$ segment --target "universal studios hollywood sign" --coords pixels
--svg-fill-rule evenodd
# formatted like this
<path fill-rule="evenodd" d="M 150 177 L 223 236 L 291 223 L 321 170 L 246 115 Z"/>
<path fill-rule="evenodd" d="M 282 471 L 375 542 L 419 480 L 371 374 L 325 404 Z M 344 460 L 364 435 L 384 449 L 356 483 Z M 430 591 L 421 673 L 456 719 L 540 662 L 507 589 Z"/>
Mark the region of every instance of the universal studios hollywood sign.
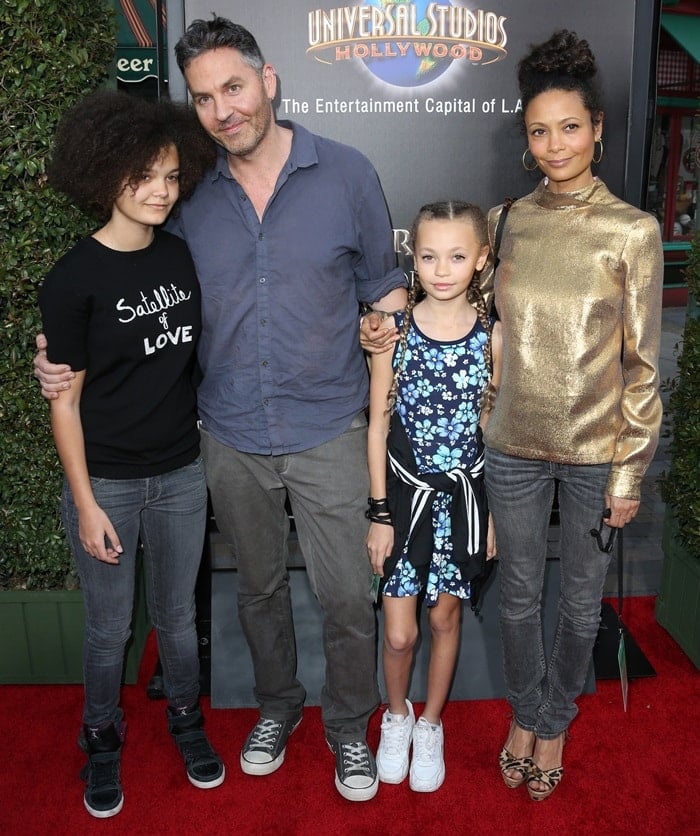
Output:
<path fill-rule="evenodd" d="M 368 0 L 363 4 L 327 9 L 317 9 L 308 13 L 308 53 L 321 63 L 329 64 L 360 59 L 377 79 L 392 86 L 415 87 L 427 84 L 437 79 L 456 61 L 465 61 L 473 65 L 493 63 L 507 56 L 506 17 L 495 12 L 482 9 L 469 9 L 446 2 L 389 2 L 385 0 Z"/>

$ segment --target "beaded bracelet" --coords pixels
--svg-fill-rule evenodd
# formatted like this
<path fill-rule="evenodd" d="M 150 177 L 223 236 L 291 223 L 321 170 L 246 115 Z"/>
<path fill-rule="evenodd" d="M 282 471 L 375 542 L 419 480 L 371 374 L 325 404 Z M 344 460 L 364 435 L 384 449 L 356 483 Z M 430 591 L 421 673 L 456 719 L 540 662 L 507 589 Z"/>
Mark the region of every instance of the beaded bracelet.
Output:
<path fill-rule="evenodd" d="M 366 518 L 372 522 L 387 525 L 392 525 L 392 520 L 386 497 L 378 500 L 369 496 L 368 501 L 369 508 L 365 513 Z"/>

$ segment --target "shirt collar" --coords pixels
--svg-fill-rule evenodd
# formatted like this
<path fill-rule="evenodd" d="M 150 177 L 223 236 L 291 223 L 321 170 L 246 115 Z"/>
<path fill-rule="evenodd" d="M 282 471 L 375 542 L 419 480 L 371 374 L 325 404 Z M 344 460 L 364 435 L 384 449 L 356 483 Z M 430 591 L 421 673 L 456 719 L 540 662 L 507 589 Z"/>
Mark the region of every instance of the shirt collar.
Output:
<path fill-rule="evenodd" d="M 285 120 L 280 120 L 278 124 L 293 131 L 292 145 L 289 157 L 287 161 L 286 166 L 290 172 L 298 168 L 306 168 L 318 164 L 318 154 L 316 146 L 316 138 L 312 133 L 302 126 L 296 123 Z"/>
<path fill-rule="evenodd" d="M 593 183 L 572 192 L 558 193 L 551 192 L 546 188 L 547 177 L 541 181 L 534 193 L 535 202 L 540 206 L 547 209 L 561 209 L 585 206 L 595 201 L 597 193 L 605 193 L 605 187 L 602 181 L 595 177 Z"/>
<path fill-rule="evenodd" d="M 284 167 L 288 174 L 299 168 L 307 168 L 318 164 L 318 155 L 315 136 L 301 125 L 287 120 L 279 120 L 278 124 L 283 127 L 291 129 L 293 133 L 292 144 L 289 156 Z M 233 179 L 229 168 L 226 150 L 220 146 L 217 149 L 217 160 L 211 171 L 210 178 L 213 183 L 221 176 L 230 180 Z"/>

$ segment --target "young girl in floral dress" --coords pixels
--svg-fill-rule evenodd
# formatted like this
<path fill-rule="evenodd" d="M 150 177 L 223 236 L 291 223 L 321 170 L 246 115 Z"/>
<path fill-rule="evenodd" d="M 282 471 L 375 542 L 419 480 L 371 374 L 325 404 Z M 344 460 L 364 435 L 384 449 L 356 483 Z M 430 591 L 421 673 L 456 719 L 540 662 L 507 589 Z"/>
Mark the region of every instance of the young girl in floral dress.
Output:
<path fill-rule="evenodd" d="M 497 388 L 501 345 L 499 324 L 491 322 L 476 277 L 485 265 L 489 250 L 485 217 L 479 208 L 471 204 L 453 201 L 423 206 L 412 228 L 412 243 L 416 275 L 406 310 L 386 324 L 399 328 L 400 338 L 393 351 L 372 356 L 368 453 L 371 489 L 368 516 L 371 522 L 367 540 L 369 557 L 375 572 L 382 577 L 384 621 L 383 665 L 389 706 L 383 715 L 377 761 L 379 779 L 387 783 L 401 783 L 409 772 L 409 752 L 412 744 L 410 788 L 421 793 L 438 790 L 445 777 L 443 730 L 440 718 L 454 672 L 458 652 L 462 601 L 469 597 L 470 581 L 482 571 L 486 557 L 494 557 L 495 543 L 489 526 L 483 481 L 483 445 L 480 434 L 488 413 L 480 407 L 489 383 Z M 422 716 L 417 720 L 407 695 L 417 633 L 417 596 L 424 595 L 429 609 L 431 636 L 427 697 Z"/>

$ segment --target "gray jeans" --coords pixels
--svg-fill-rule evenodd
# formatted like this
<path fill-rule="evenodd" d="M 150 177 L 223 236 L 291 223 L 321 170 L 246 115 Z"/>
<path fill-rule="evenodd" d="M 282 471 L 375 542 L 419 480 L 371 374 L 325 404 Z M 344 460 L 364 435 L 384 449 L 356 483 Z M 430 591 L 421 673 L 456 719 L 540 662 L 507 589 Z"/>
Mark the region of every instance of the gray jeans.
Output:
<path fill-rule="evenodd" d="M 494 518 L 499 561 L 500 589 L 500 624 L 507 694 L 518 725 L 544 739 L 556 738 L 577 714 L 575 700 L 583 690 L 599 625 L 602 592 L 611 554 L 600 551 L 589 531 L 599 525 L 605 502 L 605 487 L 611 465 L 570 465 L 516 458 L 487 447 L 485 473 L 490 509 Z M 547 535 L 556 481 L 559 481 L 559 507 L 561 538 L 560 570 L 561 578 L 557 626 L 552 650 L 548 660 L 545 655 L 541 621 L 541 602 L 547 546 Z"/>
<path fill-rule="evenodd" d="M 111 520 L 120 538 L 124 551 L 116 565 L 101 562 L 84 551 L 80 542 L 78 513 L 69 487 L 65 482 L 62 497 L 63 520 L 81 580 L 86 617 L 83 665 L 85 688 L 83 723 L 96 726 L 115 721 L 121 716 L 118 708 L 125 646 L 129 638 L 134 592 L 136 553 L 140 538 L 145 550 L 148 610 L 157 635 L 159 655 L 163 668 L 164 689 L 170 705 L 178 707 L 190 706 L 199 696 L 199 665 L 194 593 L 202 552 L 206 524 L 207 498 L 202 459 L 160 476 L 134 479 L 91 478 L 95 499 Z"/>
<path fill-rule="evenodd" d="M 291 719 L 300 716 L 306 694 L 296 675 L 296 646 L 286 563 L 289 526 L 284 499 L 289 498 L 310 584 L 323 610 L 323 642 L 326 664 L 325 682 L 321 695 L 322 716 L 327 736 L 342 741 L 364 739 L 368 720 L 380 701 L 376 678 L 375 614 L 370 592 L 371 574 L 365 543 L 368 523 L 364 515 L 368 493 L 366 420 L 361 414 L 341 436 L 318 447 L 298 453 L 270 456 L 241 453 L 217 441 L 203 429 L 201 435 L 208 484 L 218 527 L 236 556 L 239 576 L 238 606 L 241 623 L 252 657 L 255 680 L 255 696 L 262 716 L 274 719 Z"/>

